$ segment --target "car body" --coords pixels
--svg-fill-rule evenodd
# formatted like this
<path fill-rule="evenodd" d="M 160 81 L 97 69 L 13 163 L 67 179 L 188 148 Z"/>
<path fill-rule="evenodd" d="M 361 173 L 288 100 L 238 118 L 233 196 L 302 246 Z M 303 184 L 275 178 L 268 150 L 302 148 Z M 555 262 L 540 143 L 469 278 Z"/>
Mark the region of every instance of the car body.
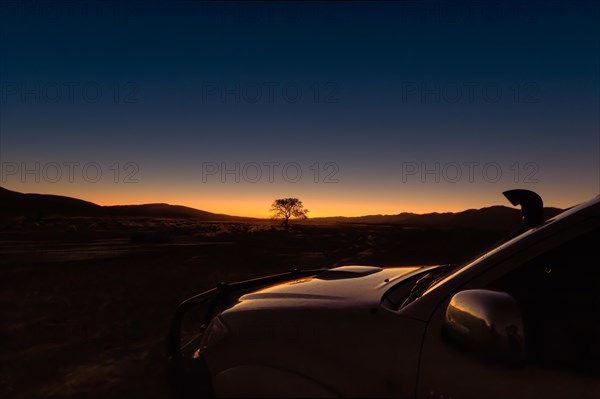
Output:
<path fill-rule="evenodd" d="M 525 231 L 465 265 L 455 267 L 447 265 L 380 268 L 371 266 L 345 266 L 327 270 L 298 271 L 218 287 L 184 302 L 178 310 L 169 336 L 170 378 L 173 397 L 385 397 L 408 398 L 562 398 L 566 397 L 599 398 L 600 394 L 600 278 L 597 246 L 600 242 L 600 197 L 570 209 L 545 222 L 539 219 L 541 203 L 535 194 L 520 190 L 506 196 L 515 204 L 521 204 L 524 216 L 535 214 L 537 222 L 526 224 Z M 181 322 L 191 309 L 200 310 L 195 317 L 207 322 L 187 345 L 181 345 Z"/>

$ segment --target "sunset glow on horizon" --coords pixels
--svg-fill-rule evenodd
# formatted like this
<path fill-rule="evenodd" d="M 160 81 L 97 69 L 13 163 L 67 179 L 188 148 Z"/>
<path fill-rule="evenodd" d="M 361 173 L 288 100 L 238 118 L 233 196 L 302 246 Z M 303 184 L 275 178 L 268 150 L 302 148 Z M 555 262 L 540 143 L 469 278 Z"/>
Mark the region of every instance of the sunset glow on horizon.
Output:
<path fill-rule="evenodd" d="M 217 186 L 209 190 L 183 188 L 163 190 L 159 187 L 148 187 L 138 183 L 132 187 L 120 189 L 111 189 L 111 184 L 103 185 L 64 185 L 40 184 L 37 189 L 34 185 L 3 185 L 8 189 L 20 192 L 70 196 L 104 206 L 117 205 L 136 205 L 152 203 L 166 203 L 172 205 L 181 205 L 213 213 L 256 218 L 271 218 L 270 205 L 276 198 L 295 197 L 303 201 L 305 208 L 309 209 L 309 218 L 341 216 L 348 217 L 383 214 L 393 215 L 405 212 L 421 214 L 430 213 L 458 212 L 470 209 L 476 209 L 497 205 L 512 206 L 502 195 L 502 191 L 515 188 L 512 184 L 498 185 L 490 185 L 485 192 L 469 191 L 469 186 L 428 185 L 412 186 L 408 192 L 400 187 L 393 191 L 389 190 L 385 193 L 368 192 L 346 197 L 343 195 L 335 196 L 332 191 L 321 193 L 316 189 L 297 190 L 295 186 L 288 190 L 276 188 L 265 193 L 239 186 L 236 191 L 229 187 L 226 193 L 220 193 Z M 557 189 L 535 187 L 521 187 L 531 189 L 542 195 L 546 207 L 567 208 L 595 197 L 593 187 L 586 191 L 565 193 Z"/>
<path fill-rule="evenodd" d="M 496 19 L 478 13 L 484 9 L 438 4 L 421 9 L 402 2 L 354 3 L 346 8 L 327 3 L 248 4 L 208 2 L 176 2 L 160 9 L 137 1 L 134 6 L 124 3 L 95 18 L 80 18 L 78 8 L 46 19 L 16 14 L 3 15 L 2 29 L 15 40 L 2 40 L 2 52 L 12 54 L 0 63 L 2 117 L 0 121 L 1 186 L 21 192 L 65 195 L 105 205 L 167 203 L 237 216 L 268 217 L 270 204 L 277 198 L 296 197 L 303 201 L 311 217 L 458 211 L 508 203 L 500 192 L 519 187 L 539 192 L 547 206 L 568 207 L 594 197 L 600 192 L 599 94 L 596 5 L 564 6 L 544 4 Z M 133 18 L 133 25 L 115 17 L 121 14 Z M 438 17 L 448 12 L 455 17 L 442 22 Z"/>

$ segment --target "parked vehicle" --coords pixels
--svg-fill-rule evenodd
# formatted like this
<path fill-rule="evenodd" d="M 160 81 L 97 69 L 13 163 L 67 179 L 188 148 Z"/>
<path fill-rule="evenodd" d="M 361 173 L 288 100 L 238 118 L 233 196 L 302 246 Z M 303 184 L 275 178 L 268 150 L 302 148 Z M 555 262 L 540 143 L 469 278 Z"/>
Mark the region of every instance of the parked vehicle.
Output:
<path fill-rule="evenodd" d="M 467 264 L 405 267 L 344 266 L 331 269 L 298 271 L 220 286 L 185 301 L 177 310 L 168 339 L 170 385 L 174 397 L 384 397 L 407 398 L 600 398 L 600 197 L 570 209 L 547 221 L 542 220 L 542 202 L 537 194 L 524 190 L 512 190 L 503 194 L 515 205 L 521 205 L 524 221 L 524 231 Z M 181 325 L 187 314 L 200 325 L 189 341 L 183 344 Z"/>

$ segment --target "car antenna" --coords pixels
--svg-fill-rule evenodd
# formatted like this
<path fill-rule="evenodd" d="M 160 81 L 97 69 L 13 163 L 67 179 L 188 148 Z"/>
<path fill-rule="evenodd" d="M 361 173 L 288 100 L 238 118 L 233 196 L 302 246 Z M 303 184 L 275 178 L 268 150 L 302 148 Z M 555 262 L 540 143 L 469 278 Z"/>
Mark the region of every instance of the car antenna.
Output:
<path fill-rule="evenodd" d="M 503 195 L 515 206 L 520 205 L 523 219 L 523 228 L 528 229 L 537 226 L 543 222 L 543 200 L 538 194 L 532 191 L 523 189 L 515 189 L 503 192 Z"/>

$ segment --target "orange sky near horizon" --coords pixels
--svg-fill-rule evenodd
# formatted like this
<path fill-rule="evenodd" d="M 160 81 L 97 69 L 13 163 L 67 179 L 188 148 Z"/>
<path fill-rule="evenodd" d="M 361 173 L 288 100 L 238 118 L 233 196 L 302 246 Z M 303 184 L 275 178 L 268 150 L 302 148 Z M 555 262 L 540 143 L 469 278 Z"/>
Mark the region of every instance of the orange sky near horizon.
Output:
<path fill-rule="evenodd" d="M 123 205 L 153 203 L 167 203 L 173 205 L 182 205 L 210 212 L 239 216 L 266 218 L 270 217 L 269 208 L 275 198 L 296 197 L 302 200 L 309 213 L 309 217 L 346 216 L 350 217 L 377 214 L 396 214 L 404 212 L 420 213 L 441 212 L 454 212 L 497 205 L 512 206 L 500 193 L 506 189 L 517 188 L 512 186 L 500 187 L 490 187 L 483 192 L 480 186 L 467 187 L 436 185 L 411 186 L 409 189 L 381 191 L 365 189 L 352 191 L 342 185 L 316 188 L 303 186 L 285 190 L 280 187 L 262 190 L 240 187 L 222 186 L 213 186 L 211 190 L 201 189 L 184 189 L 175 185 L 162 187 L 155 185 L 134 184 L 126 186 L 112 186 L 105 184 L 89 184 L 84 186 L 76 184 L 16 184 L 2 185 L 8 189 L 20 192 L 62 195 L 93 202 L 99 205 Z M 594 197 L 594 187 L 584 190 L 570 190 L 566 187 L 551 189 L 544 187 L 520 187 L 531 189 L 537 192 L 544 198 L 545 206 L 564 208 L 578 204 Z"/>

